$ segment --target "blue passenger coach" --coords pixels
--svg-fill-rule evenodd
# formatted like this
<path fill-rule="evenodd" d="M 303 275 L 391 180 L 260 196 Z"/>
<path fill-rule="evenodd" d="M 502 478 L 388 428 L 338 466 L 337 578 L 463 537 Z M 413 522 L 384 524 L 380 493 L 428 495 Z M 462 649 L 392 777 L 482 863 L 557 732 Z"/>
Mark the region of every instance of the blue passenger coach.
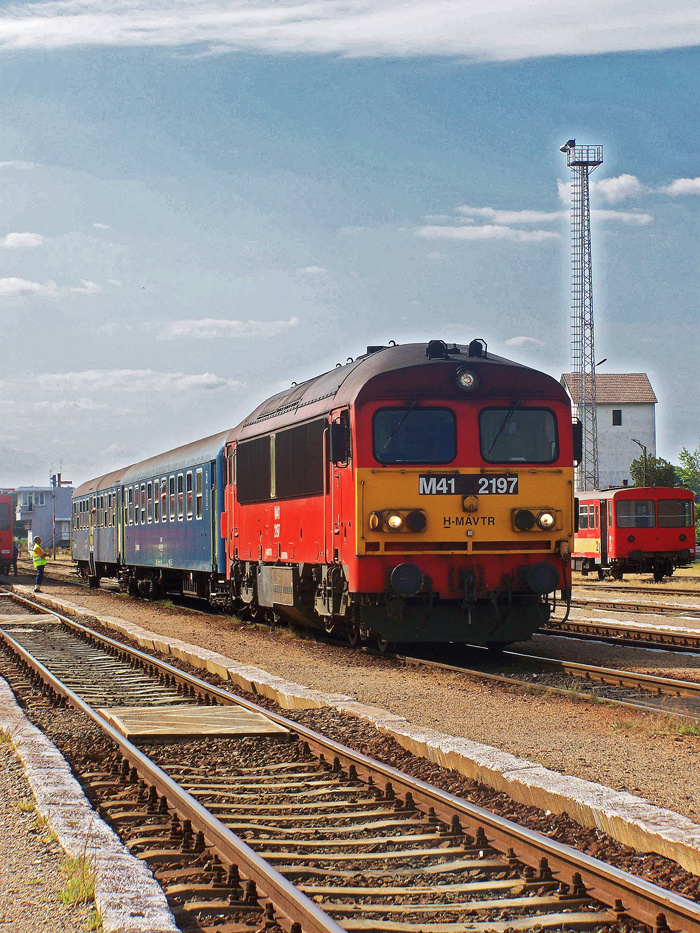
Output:
<path fill-rule="evenodd" d="M 210 599 L 217 592 L 219 581 L 225 579 L 225 553 L 219 518 L 223 501 L 224 477 L 223 449 L 227 431 L 175 449 L 89 481 L 76 489 L 73 499 L 73 558 L 77 561 L 79 574 L 92 586 L 97 586 L 102 576 L 118 577 L 121 590 L 155 598 L 168 591 Z"/>

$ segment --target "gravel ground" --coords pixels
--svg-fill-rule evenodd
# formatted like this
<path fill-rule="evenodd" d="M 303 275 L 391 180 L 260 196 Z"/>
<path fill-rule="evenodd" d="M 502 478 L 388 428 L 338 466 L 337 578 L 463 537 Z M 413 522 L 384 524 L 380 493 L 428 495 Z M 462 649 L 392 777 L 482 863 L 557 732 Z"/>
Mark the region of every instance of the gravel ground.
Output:
<path fill-rule="evenodd" d="M 70 907 L 58 899 L 58 895 L 65 885 L 66 879 L 61 870 L 64 856 L 63 851 L 52 839 L 50 833 L 37 826 L 32 794 L 21 765 L 9 742 L 0 740 L 0 930 L 10 933 L 79 933 L 87 931 L 87 909 L 80 905 Z"/>
<path fill-rule="evenodd" d="M 181 638 L 313 688 L 350 695 L 363 703 L 384 707 L 414 723 L 496 747 L 557 771 L 633 793 L 700 823 L 700 735 L 678 733 L 678 722 L 661 716 L 616 709 L 572 697 L 548 696 L 472 681 L 456 674 L 404 667 L 392 661 L 297 636 L 285 626 L 276 630 L 242 624 L 232 617 L 214 616 L 162 604 L 149 604 L 103 590 L 91 591 L 51 576 L 51 564 L 47 567 L 46 593 L 65 597 L 98 613 L 118 616 L 160 633 Z M 700 656 L 647 651 L 537 636 L 526 649 L 612 667 L 619 666 L 690 679 L 700 680 Z M 18 582 L 31 582 L 20 575 Z"/>

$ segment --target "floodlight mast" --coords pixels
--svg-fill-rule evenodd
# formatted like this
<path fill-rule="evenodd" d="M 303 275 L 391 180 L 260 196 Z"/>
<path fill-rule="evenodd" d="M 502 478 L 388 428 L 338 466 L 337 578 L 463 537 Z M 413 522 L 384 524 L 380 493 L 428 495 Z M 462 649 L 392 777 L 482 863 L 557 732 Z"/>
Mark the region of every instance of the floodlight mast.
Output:
<path fill-rule="evenodd" d="M 597 445 L 597 412 L 592 279 L 589 178 L 590 173 L 603 162 L 603 149 L 602 145 L 578 146 L 572 138 L 559 150 L 566 154 L 571 173 L 571 349 L 572 371 L 578 392 L 578 414 L 583 426 L 583 457 L 576 470 L 575 487 L 577 491 L 597 489 L 599 484 Z"/>

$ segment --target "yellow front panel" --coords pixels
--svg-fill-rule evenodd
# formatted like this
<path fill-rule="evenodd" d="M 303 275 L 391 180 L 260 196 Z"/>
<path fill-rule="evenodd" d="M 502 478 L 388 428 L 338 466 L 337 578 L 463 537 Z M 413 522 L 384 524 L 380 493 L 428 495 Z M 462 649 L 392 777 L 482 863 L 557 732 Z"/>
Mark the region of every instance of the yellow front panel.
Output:
<path fill-rule="evenodd" d="M 428 473 L 425 468 L 391 468 L 360 468 L 356 470 L 357 536 L 357 554 L 384 552 L 387 541 L 391 552 L 396 552 L 400 544 L 409 545 L 405 550 L 416 551 L 416 544 L 425 544 L 424 550 L 451 551 L 445 544 L 454 543 L 454 550 L 463 553 L 471 551 L 476 543 L 478 550 L 512 550 L 501 546 L 506 542 L 548 542 L 547 551 L 561 551 L 563 542 L 570 551 L 573 538 L 573 469 L 554 468 L 445 470 Z M 425 531 L 387 531 L 383 523 L 374 531 L 370 526 L 371 515 L 397 510 L 405 514 L 415 509 L 423 510 L 426 518 Z M 513 513 L 519 509 L 530 509 L 536 516 L 543 510 L 551 510 L 557 518 L 553 528 L 544 531 L 536 524 L 528 531 L 517 530 L 513 523 Z M 499 493 L 499 485 L 509 489 L 514 485 L 507 477 L 517 477 L 517 494 Z M 461 487 L 476 489 L 476 494 L 465 495 L 452 491 Z M 470 476 L 471 480 L 457 480 L 458 476 Z"/>

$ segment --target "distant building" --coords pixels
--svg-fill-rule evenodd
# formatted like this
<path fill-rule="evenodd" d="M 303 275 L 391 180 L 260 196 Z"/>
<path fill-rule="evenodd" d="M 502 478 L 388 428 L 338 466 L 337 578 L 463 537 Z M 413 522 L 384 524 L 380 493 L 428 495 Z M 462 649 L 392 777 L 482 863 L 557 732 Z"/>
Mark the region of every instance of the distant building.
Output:
<path fill-rule="evenodd" d="M 646 373 L 616 374 L 596 374 L 598 461 L 599 485 L 601 489 L 632 482 L 629 470 L 631 463 L 642 455 L 641 449 L 631 438 L 639 441 L 646 447 L 648 456 L 656 456 L 655 406 L 658 401 Z M 561 382 L 573 401 L 573 415 L 577 417 L 577 408 L 581 395 L 580 374 L 562 374 Z"/>
<path fill-rule="evenodd" d="M 41 537 L 44 547 L 68 547 L 70 543 L 72 496 L 73 488 L 65 486 L 27 487 L 20 486 L 12 493 L 16 498 L 15 522 L 22 523 L 30 544 L 37 535 Z M 54 502 L 55 504 L 55 541 L 54 538 Z"/>

